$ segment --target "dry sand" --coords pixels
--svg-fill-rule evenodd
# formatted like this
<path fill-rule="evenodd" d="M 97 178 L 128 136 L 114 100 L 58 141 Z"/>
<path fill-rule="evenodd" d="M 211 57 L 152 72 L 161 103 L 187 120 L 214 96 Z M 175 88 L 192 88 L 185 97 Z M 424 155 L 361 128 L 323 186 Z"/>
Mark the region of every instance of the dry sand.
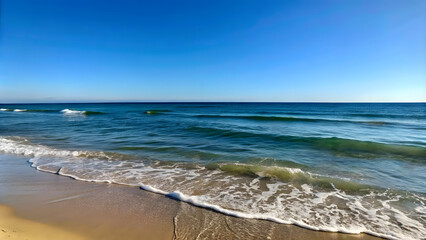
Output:
<path fill-rule="evenodd" d="M 45 240 L 55 240 L 59 239 L 68 240 L 78 240 L 89 239 L 79 235 L 59 228 L 33 221 L 20 218 L 16 216 L 11 208 L 1 205 L 0 206 L 0 239 L 12 239 Z"/>
<path fill-rule="evenodd" d="M 279 224 L 267 221 L 231 217 L 205 209 L 195 207 L 186 203 L 170 199 L 165 196 L 144 191 L 136 187 L 132 187 L 110 184 L 83 182 L 52 174 L 40 172 L 30 167 L 25 158 L 7 155 L 0 155 L 0 203 L 9 207 L 0 206 L 0 228 L 4 230 L 0 232 L 0 239 L 131 239 L 307 239 L 378 239 L 365 234 L 356 235 L 313 231 L 291 225 Z"/>

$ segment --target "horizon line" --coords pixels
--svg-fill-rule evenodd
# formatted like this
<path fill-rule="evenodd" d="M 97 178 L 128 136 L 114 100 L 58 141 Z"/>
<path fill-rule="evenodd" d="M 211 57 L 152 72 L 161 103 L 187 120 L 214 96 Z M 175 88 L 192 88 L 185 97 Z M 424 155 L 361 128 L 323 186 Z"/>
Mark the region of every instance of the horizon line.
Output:
<path fill-rule="evenodd" d="M 373 102 L 359 101 L 89 101 L 73 102 L 68 102 L 0 102 L 0 105 L 14 105 L 35 104 L 33 105 L 40 104 L 201 104 L 209 104 L 232 103 L 240 104 L 261 103 L 303 103 L 322 103 L 326 104 L 331 103 L 335 104 L 338 103 L 345 104 L 343 103 L 354 104 L 367 104 L 376 103 L 374 104 L 383 103 L 426 103 L 426 101 L 416 101 L 408 102 L 410 101 L 404 102 L 405 101 L 398 102 L 392 101 L 386 102 L 388 101 L 371 101 Z"/>

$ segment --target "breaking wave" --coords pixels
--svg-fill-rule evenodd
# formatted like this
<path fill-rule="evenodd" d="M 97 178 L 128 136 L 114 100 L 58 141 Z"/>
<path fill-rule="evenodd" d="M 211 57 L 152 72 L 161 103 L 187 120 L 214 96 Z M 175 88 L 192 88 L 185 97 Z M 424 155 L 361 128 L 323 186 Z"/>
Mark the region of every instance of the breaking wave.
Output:
<path fill-rule="evenodd" d="M 69 115 L 79 115 L 77 114 L 84 115 L 97 115 L 104 114 L 106 113 L 95 111 L 82 111 L 66 109 L 61 110 L 62 113 Z"/>

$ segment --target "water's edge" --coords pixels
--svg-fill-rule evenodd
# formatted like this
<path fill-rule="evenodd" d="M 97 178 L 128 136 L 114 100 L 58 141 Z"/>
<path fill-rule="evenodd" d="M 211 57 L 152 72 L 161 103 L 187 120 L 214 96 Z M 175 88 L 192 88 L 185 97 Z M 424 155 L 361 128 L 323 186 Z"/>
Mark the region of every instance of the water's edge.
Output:
<path fill-rule="evenodd" d="M 355 232 L 343 231 L 335 231 L 327 229 L 323 229 L 314 227 L 298 222 L 289 222 L 276 218 L 267 218 L 263 217 L 236 211 L 228 210 L 216 205 L 201 202 L 194 198 L 186 195 L 178 191 L 168 192 L 160 190 L 148 185 L 144 185 L 130 184 L 120 182 L 112 181 L 92 180 L 80 178 L 74 175 L 61 173 L 60 170 L 56 171 L 51 171 L 44 169 L 44 170 L 34 165 L 34 162 L 30 159 L 26 161 L 30 166 L 38 171 L 45 173 L 53 174 L 69 178 L 74 180 L 88 182 L 107 184 L 114 184 L 140 188 L 141 190 L 157 194 L 162 195 L 173 200 L 180 201 L 187 203 L 193 206 L 211 210 L 218 213 L 234 217 L 241 218 L 253 219 L 269 221 L 282 224 L 289 224 L 313 231 L 334 232 L 345 234 L 360 234 L 364 233 L 373 236 L 385 239 L 398 239 L 391 236 L 381 234 L 370 231 Z"/>

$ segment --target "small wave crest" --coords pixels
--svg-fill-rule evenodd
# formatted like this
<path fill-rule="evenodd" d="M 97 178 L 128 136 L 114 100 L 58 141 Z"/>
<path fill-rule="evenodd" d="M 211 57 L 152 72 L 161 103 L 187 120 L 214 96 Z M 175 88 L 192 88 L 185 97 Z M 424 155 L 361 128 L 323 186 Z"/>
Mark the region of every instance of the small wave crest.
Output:
<path fill-rule="evenodd" d="M 283 182 L 291 183 L 300 185 L 307 184 L 325 189 L 338 188 L 345 191 L 359 191 L 363 189 L 371 188 L 371 186 L 363 185 L 337 178 L 333 178 L 304 171 L 298 168 L 294 168 L 275 166 L 267 166 L 236 163 L 223 163 L 217 164 L 213 163 L 206 166 L 209 169 L 220 169 L 221 171 L 235 175 L 249 176 L 255 178 L 261 177 L 262 178 L 272 178 L 277 179 Z"/>
<path fill-rule="evenodd" d="M 143 113 L 145 114 L 150 115 L 165 114 L 163 113 L 171 112 L 171 110 L 148 110 Z"/>
<path fill-rule="evenodd" d="M 331 152 L 331 153 L 350 157 L 371 159 L 385 157 L 404 161 L 425 162 L 426 156 L 426 148 L 420 146 L 406 145 L 388 144 L 376 142 L 348 139 L 333 137 L 328 138 L 314 137 L 304 137 L 251 132 L 245 131 L 239 131 L 228 129 L 205 127 L 191 127 L 186 129 L 188 131 L 195 132 L 206 136 L 213 137 L 240 138 L 250 138 L 257 139 L 260 141 L 274 141 L 278 143 L 307 144 L 317 149 Z"/>
<path fill-rule="evenodd" d="M 66 109 L 61 110 L 62 113 L 69 115 L 97 115 L 104 114 L 103 112 L 93 111 L 82 111 Z"/>
<path fill-rule="evenodd" d="M 83 114 L 84 112 L 85 111 L 81 111 L 66 109 L 61 110 L 62 113 L 67 114 Z"/>
<path fill-rule="evenodd" d="M 20 112 L 24 112 L 41 113 L 50 113 L 59 112 L 58 110 L 44 109 L 11 109 L 1 108 L 0 111 L 7 111 Z"/>
<path fill-rule="evenodd" d="M 239 119 L 253 120 L 262 121 L 285 121 L 283 122 L 290 121 L 296 121 L 315 122 L 321 120 L 319 119 L 304 118 L 290 117 L 270 116 L 245 116 L 227 115 L 196 115 L 196 117 L 201 118 L 220 118 Z"/>
<path fill-rule="evenodd" d="M 11 109 L 1 108 L 0 111 L 4 111 L 19 112 L 39 113 L 56 113 L 60 112 L 68 114 L 78 114 L 82 113 L 83 114 L 88 112 L 88 111 L 75 111 L 67 109 L 61 110 L 61 111 L 53 109 Z M 90 110 L 89 112 L 90 113 Z"/>
<path fill-rule="evenodd" d="M 205 115 L 197 115 L 194 117 L 201 118 L 206 118 L 229 119 L 237 119 L 257 121 L 264 121 L 287 122 L 327 122 L 344 123 L 363 124 L 380 125 L 391 124 L 391 122 L 379 121 L 369 121 L 357 120 L 337 119 L 315 118 L 290 117 L 284 116 L 273 116 L 253 115 L 249 116 L 241 115 L 218 115 L 209 114 Z"/>

